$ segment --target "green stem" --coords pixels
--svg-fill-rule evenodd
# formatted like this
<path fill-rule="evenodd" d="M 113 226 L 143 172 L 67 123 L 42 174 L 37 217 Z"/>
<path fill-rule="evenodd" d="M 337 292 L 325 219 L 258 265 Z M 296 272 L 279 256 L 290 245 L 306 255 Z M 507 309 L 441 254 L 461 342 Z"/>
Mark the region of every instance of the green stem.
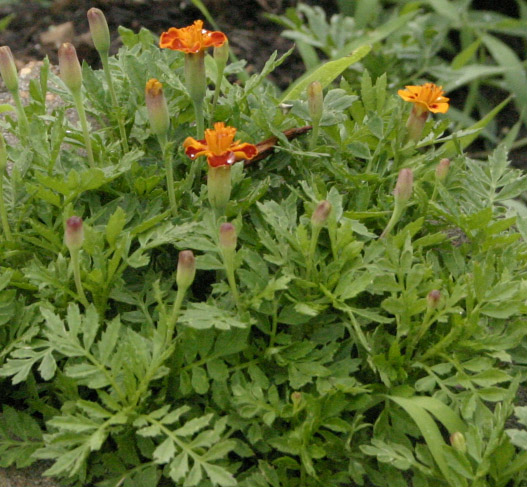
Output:
<path fill-rule="evenodd" d="M 18 90 L 11 92 L 14 99 L 18 118 L 19 126 L 19 134 L 22 139 L 27 139 L 29 132 L 29 125 L 27 117 L 23 106 L 21 100 Z"/>
<path fill-rule="evenodd" d="M 309 146 L 309 150 L 313 150 L 316 146 L 319 135 L 320 121 L 321 120 L 313 120 L 312 123 L 312 129 L 310 141 Z"/>
<path fill-rule="evenodd" d="M 3 179 L 4 175 L 0 173 L 0 216 L 5 237 L 7 241 L 12 241 L 12 236 L 8 221 L 7 214 L 4 201 L 4 191 Z"/>
<path fill-rule="evenodd" d="M 431 317 L 432 313 L 430 309 L 427 309 L 425 315 L 418 331 L 418 332 L 413 334 L 409 344 L 408 345 L 405 354 L 408 359 L 410 359 L 417 343 L 421 340 L 431 325 L 435 320 L 432 320 Z"/>
<path fill-rule="evenodd" d="M 162 149 L 164 164 L 165 162 L 166 181 L 170 207 L 173 217 L 177 217 L 177 206 L 174 188 L 174 179 L 173 172 L 172 155 L 170 150 L 168 150 L 168 145 L 167 141 L 166 134 L 162 135 L 158 135 L 158 139 Z"/>
<path fill-rule="evenodd" d="M 200 53 L 186 54 L 184 67 L 186 86 L 193 104 L 195 112 L 197 132 L 197 139 L 202 140 L 204 133 L 203 102 L 206 94 L 206 77 L 204 52 L 198 52 Z"/>
<path fill-rule="evenodd" d="M 203 100 L 198 101 L 193 101 L 194 111 L 195 111 L 196 125 L 196 132 L 198 141 L 204 137 L 204 123 L 203 104 Z"/>
<path fill-rule="evenodd" d="M 313 225 L 312 228 L 312 233 L 308 255 L 307 260 L 306 273 L 308 280 L 311 276 L 314 265 L 314 260 L 316 248 L 319 236 L 321 230 L 321 226 Z"/>
<path fill-rule="evenodd" d="M 82 129 L 89 163 L 91 168 L 95 166 L 95 165 L 92 147 L 91 142 L 90 135 L 87 122 L 86 113 L 84 107 L 81 91 L 80 90 L 75 93 L 72 93 L 78 114 Z"/>
<path fill-rule="evenodd" d="M 391 231 L 397 222 L 398 222 L 402 215 L 406 204 L 404 203 L 398 203 L 396 200 L 394 209 L 391 217 L 386 227 L 382 233 L 379 238 L 385 238 Z"/>
<path fill-rule="evenodd" d="M 109 64 L 109 58 L 107 53 L 101 53 L 100 55 L 108 87 L 109 90 L 113 108 L 116 112 L 117 116 L 116 116 L 119 129 L 122 146 L 124 152 L 128 152 L 129 149 L 126 132 L 123 119 L 120 112 L 114 87 Z"/>
<path fill-rule="evenodd" d="M 166 342 L 167 344 L 171 342 L 173 338 L 173 334 L 180 312 L 182 303 L 187 290 L 188 289 L 178 288 L 171 312 L 167 325 L 167 333 Z"/>
<path fill-rule="evenodd" d="M 75 285 L 79 298 L 80 302 L 87 308 L 89 305 L 89 303 L 84 292 L 80 275 L 79 250 L 72 250 L 70 253 L 74 276 Z"/>
<path fill-rule="evenodd" d="M 224 63 L 218 67 L 218 75 L 217 80 L 215 86 L 215 90 L 214 92 L 212 105 L 210 119 L 210 124 L 211 126 L 214 119 L 214 116 L 216 107 L 219 97 L 221 89 L 221 84 L 223 77 L 224 70 L 226 65 Z"/>
<path fill-rule="evenodd" d="M 234 263 L 235 251 L 223 251 L 222 254 L 227 280 L 237 307 L 238 311 L 241 311 L 241 305 L 239 292 L 238 292 L 234 269 Z"/>

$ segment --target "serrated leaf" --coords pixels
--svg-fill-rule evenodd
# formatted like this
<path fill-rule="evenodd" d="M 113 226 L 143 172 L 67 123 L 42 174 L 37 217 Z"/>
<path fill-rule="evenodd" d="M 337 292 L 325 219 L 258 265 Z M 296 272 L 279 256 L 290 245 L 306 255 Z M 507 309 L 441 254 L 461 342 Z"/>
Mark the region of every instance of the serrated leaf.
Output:
<path fill-rule="evenodd" d="M 153 457 L 156 462 L 160 464 L 168 463 L 174 456 L 176 449 L 174 443 L 172 439 L 167 437 L 153 452 Z"/>

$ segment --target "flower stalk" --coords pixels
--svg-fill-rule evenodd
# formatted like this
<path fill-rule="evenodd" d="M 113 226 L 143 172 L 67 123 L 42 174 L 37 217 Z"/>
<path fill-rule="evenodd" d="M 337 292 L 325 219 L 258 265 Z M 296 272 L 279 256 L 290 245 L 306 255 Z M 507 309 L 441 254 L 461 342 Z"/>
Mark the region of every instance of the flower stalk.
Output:
<path fill-rule="evenodd" d="M 195 258 L 193 252 L 189 250 L 179 252 L 178 263 L 176 274 L 176 278 L 177 290 L 175 299 L 172 308 L 170 316 L 168 319 L 166 341 L 168 344 L 172 340 L 174 331 L 181 309 L 182 303 L 187 291 L 194 281 L 196 269 Z"/>
<path fill-rule="evenodd" d="M 93 153 L 84 104 L 82 92 L 82 72 L 75 48 L 71 43 L 64 43 L 59 49 L 58 58 L 59 56 L 59 65 L 60 75 L 63 81 L 72 94 L 83 133 L 90 168 L 95 166 Z"/>
<path fill-rule="evenodd" d="M 174 183 L 172 154 L 167 136 L 170 126 L 170 119 L 166 99 L 163 92 L 162 85 L 157 79 L 152 78 L 146 83 L 145 92 L 145 99 L 150 123 L 152 131 L 157 137 L 162 150 L 163 158 L 165 166 L 166 181 L 170 207 L 173 216 L 177 217 L 177 206 L 174 188 Z"/>
<path fill-rule="evenodd" d="M 326 200 L 322 200 L 317 206 L 312 214 L 311 221 L 312 230 L 309 250 L 308 253 L 306 273 L 308 278 L 310 278 L 314 267 L 315 254 L 316 248 L 321 230 L 329 217 L 332 209 L 331 203 Z"/>
<path fill-rule="evenodd" d="M 424 336 L 430 327 L 437 319 L 435 312 L 439 306 L 441 298 L 441 292 L 434 289 L 427 294 L 427 306 L 426 311 L 419 328 L 416 333 L 412 333 L 412 337 L 406 350 L 406 355 L 408 359 L 410 359 L 415 348 L 419 342 Z"/>
<path fill-rule="evenodd" d="M 240 296 L 238 290 L 235 275 L 235 262 L 237 239 L 236 228 L 230 223 L 224 223 L 220 225 L 219 236 L 219 245 L 224 265 L 229 286 L 238 310 L 241 310 Z"/>
<path fill-rule="evenodd" d="M 81 217 L 73 216 L 66 220 L 66 226 L 65 230 L 64 241 L 70 253 L 75 285 L 80 302 L 87 308 L 89 304 L 84 291 L 81 279 L 80 268 L 79 254 L 83 244 L 84 238 L 83 222 Z"/>
<path fill-rule="evenodd" d="M 413 172 L 408 168 L 400 170 L 394 192 L 394 199 L 395 203 L 392 215 L 386 227 L 380 236 L 380 238 L 385 238 L 391 231 L 400 219 L 412 194 L 413 182 Z"/>
<path fill-rule="evenodd" d="M 119 107 L 109 64 L 109 51 L 111 42 L 109 30 L 107 22 L 103 12 L 97 8 L 92 8 L 87 11 L 87 16 L 89 23 L 90 31 L 94 45 L 99 53 L 112 103 L 112 107 L 116 115 L 120 136 L 121 142 L 124 152 L 128 152 L 128 144 L 126 132 L 123 119 Z"/>
<path fill-rule="evenodd" d="M 19 82 L 17 70 L 12 52 L 8 46 L 2 46 L 0 49 L 0 74 L 6 87 L 13 97 L 15 104 L 15 108 L 17 113 L 20 137 L 24 139 L 29 135 L 29 123 L 23 107 L 19 91 Z"/>
<path fill-rule="evenodd" d="M 314 81 L 308 86 L 307 90 L 308 110 L 311 116 L 312 130 L 309 147 L 310 151 L 314 149 L 318 140 L 320 123 L 323 113 L 323 89 L 321 83 L 318 81 Z"/>
<path fill-rule="evenodd" d="M 6 148 L 5 141 L 2 135 L 0 133 L 0 216 L 5 239 L 7 241 L 12 241 L 12 235 L 9 224 L 4 199 L 4 174 L 6 170 L 7 166 L 7 152 Z"/>
<path fill-rule="evenodd" d="M 225 68 L 227 64 L 229 56 L 229 44 L 227 40 L 222 46 L 218 47 L 214 47 L 213 54 L 214 59 L 216 64 L 217 72 L 217 76 L 213 98 L 211 114 L 211 119 L 213 119 L 216 107 L 219 97 L 221 89 L 221 85 Z"/>
<path fill-rule="evenodd" d="M 185 55 L 185 60 L 184 69 L 186 86 L 193 104 L 195 113 L 197 138 L 202 138 L 204 133 L 204 116 L 203 107 L 206 91 L 206 80 L 204 56 L 204 52 L 190 53 Z"/>

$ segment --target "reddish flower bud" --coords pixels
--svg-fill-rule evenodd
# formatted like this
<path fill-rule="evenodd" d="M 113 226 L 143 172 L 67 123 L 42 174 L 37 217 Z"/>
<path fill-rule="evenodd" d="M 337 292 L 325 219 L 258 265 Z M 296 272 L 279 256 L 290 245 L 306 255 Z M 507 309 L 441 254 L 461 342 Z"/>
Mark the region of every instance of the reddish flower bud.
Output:
<path fill-rule="evenodd" d="M 64 237 L 65 244 L 68 248 L 70 252 L 78 250 L 82 247 L 84 239 L 83 221 L 81 217 L 77 216 L 72 216 L 66 220 L 65 236 Z"/>
<path fill-rule="evenodd" d="M 410 198 L 412 194 L 413 180 L 413 173 L 411 169 L 406 168 L 400 170 L 398 177 L 396 185 L 394 190 L 394 194 L 396 202 L 407 202 Z"/>
<path fill-rule="evenodd" d="M 110 46 L 110 35 L 107 22 L 103 12 L 97 8 L 90 8 L 87 13 L 87 15 L 91 36 L 96 50 L 103 55 L 108 53 Z"/>
<path fill-rule="evenodd" d="M 318 81 L 314 81 L 308 85 L 307 92 L 308 108 L 311 118 L 314 122 L 318 122 L 321 118 L 323 113 L 323 89 L 321 83 Z"/>
<path fill-rule="evenodd" d="M 312 225 L 317 226 L 322 226 L 327 220 L 332 210 L 332 206 L 330 202 L 326 200 L 322 200 L 317 206 L 314 211 L 312 215 L 311 220 Z"/>
<path fill-rule="evenodd" d="M 146 83 L 145 90 L 145 100 L 152 132 L 157 135 L 163 135 L 167 133 L 170 123 L 170 119 L 166 100 L 163 92 L 162 85 L 157 79 L 152 78 Z"/>
<path fill-rule="evenodd" d="M 233 251 L 236 249 L 237 241 L 237 236 L 235 227 L 230 223 L 224 223 L 220 225 L 219 238 L 219 246 L 222 251 Z"/>
<path fill-rule="evenodd" d="M 8 46 L 2 46 L 0 49 L 0 73 L 8 91 L 13 92 L 18 90 L 18 75 L 17 70 L 11 50 Z"/>
<path fill-rule="evenodd" d="M 460 432 L 454 432 L 450 437 L 450 442 L 452 447 L 458 451 L 462 452 L 460 453 L 465 453 L 467 450 L 466 443 L 464 435 Z"/>
<path fill-rule="evenodd" d="M 193 282 L 195 277 L 196 267 L 195 258 L 193 252 L 189 250 L 184 250 L 179 253 L 178 263 L 176 277 L 176 282 L 179 289 L 188 289 Z"/>
<path fill-rule="evenodd" d="M 436 178 L 440 181 L 444 181 L 446 178 L 448 174 L 450 165 L 450 161 L 448 158 L 444 158 L 439 161 L 437 168 L 436 166 Z"/>
<path fill-rule="evenodd" d="M 82 84 L 82 72 L 75 48 L 71 43 L 63 43 L 59 49 L 58 53 L 60 76 L 62 80 L 71 92 L 76 92 L 80 91 Z"/>
<path fill-rule="evenodd" d="M 428 293 L 427 298 L 427 305 L 429 309 L 436 309 L 438 306 L 441 298 L 441 294 L 439 290 L 433 290 Z"/>

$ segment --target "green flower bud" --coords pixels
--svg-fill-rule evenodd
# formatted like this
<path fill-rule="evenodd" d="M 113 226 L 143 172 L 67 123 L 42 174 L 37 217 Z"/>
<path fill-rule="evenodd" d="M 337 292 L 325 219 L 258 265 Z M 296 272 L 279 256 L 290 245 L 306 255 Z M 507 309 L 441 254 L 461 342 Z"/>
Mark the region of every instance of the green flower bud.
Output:
<path fill-rule="evenodd" d="M 302 393 L 298 391 L 295 391 L 291 393 L 291 400 L 294 405 L 297 406 L 299 405 L 303 398 L 302 397 Z"/>
<path fill-rule="evenodd" d="M 311 118 L 314 122 L 318 122 L 321 118 L 323 113 L 323 89 L 321 83 L 318 81 L 313 81 L 309 86 L 308 84 L 307 92 L 308 108 Z"/>
<path fill-rule="evenodd" d="M 400 170 L 398 177 L 396 185 L 394 190 L 394 194 L 396 202 L 407 202 L 410 198 L 412 194 L 413 180 L 413 173 L 411 169 L 406 168 Z"/>
<path fill-rule="evenodd" d="M 448 158 L 444 158 L 439 161 L 438 167 L 437 165 L 436 170 L 436 178 L 440 181 L 444 181 L 446 178 L 448 174 L 450 165 L 450 161 Z"/>
<path fill-rule="evenodd" d="M 163 92 L 162 85 L 157 79 L 152 78 L 146 83 L 145 90 L 145 99 L 152 132 L 157 135 L 163 135 L 167 133 L 170 125 L 170 119 L 166 99 Z"/>
<path fill-rule="evenodd" d="M 189 250 L 184 250 L 179 253 L 178 263 L 176 275 L 176 282 L 179 289 L 187 290 L 192 284 L 194 280 L 195 276 L 196 268 L 195 258 L 193 252 Z"/>
<path fill-rule="evenodd" d="M 2 46 L 0 49 L 0 73 L 8 91 L 13 92 L 18 90 L 18 75 L 17 70 L 11 50 L 8 46 Z"/>
<path fill-rule="evenodd" d="M 460 432 L 454 432 L 450 437 L 450 442 L 452 447 L 458 451 L 462 453 L 466 453 L 467 450 L 466 443 L 464 435 Z"/>
<path fill-rule="evenodd" d="M 330 202 L 326 200 L 322 200 L 317 206 L 314 211 L 312 215 L 311 220 L 312 225 L 316 226 L 320 226 L 324 225 L 328 218 L 332 210 L 332 206 Z"/>
<path fill-rule="evenodd" d="M 217 64 L 223 67 L 227 64 L 229 57 L 229 44 L 227 39 L 221 46 L 217 47 L 215 46 L 213 50 L 213 56 Z"/>
<path fill-rule="evenodd" d="M 80 91 L 82 84 L 82 72 L 75 48 L 71 43 L 63 43 L 59 49 L 58 53 L 60 76 L 62 80 L 69 90 L 74 93 Z"/>
<path fill-rule="evenodd" d="M 87 13 L 90 31 L 94 45 L 97 51 L 103 55 L 109 53 L 110 43 L 110 35 L 107 22 L 103 12 L 97 8 L 90 8 Z"/>
<path fill-rule="evenodd" d="M 65 244 L 68 248 L 70 252 L 78 250 L 82 247 L 84 239 L 83 221 L 81 217 L 76 216 L 72 216 L 66 220 L 66 225 L 64 238 Z"/>
<path fill-rule="evenodd" d="M 230 223 L 224 223 L 220 225 L 219 238 L 219 245 L 221 250 L 224 251 L 232 252 L 236 249 L 237 241 L 236 228 Z"/>

